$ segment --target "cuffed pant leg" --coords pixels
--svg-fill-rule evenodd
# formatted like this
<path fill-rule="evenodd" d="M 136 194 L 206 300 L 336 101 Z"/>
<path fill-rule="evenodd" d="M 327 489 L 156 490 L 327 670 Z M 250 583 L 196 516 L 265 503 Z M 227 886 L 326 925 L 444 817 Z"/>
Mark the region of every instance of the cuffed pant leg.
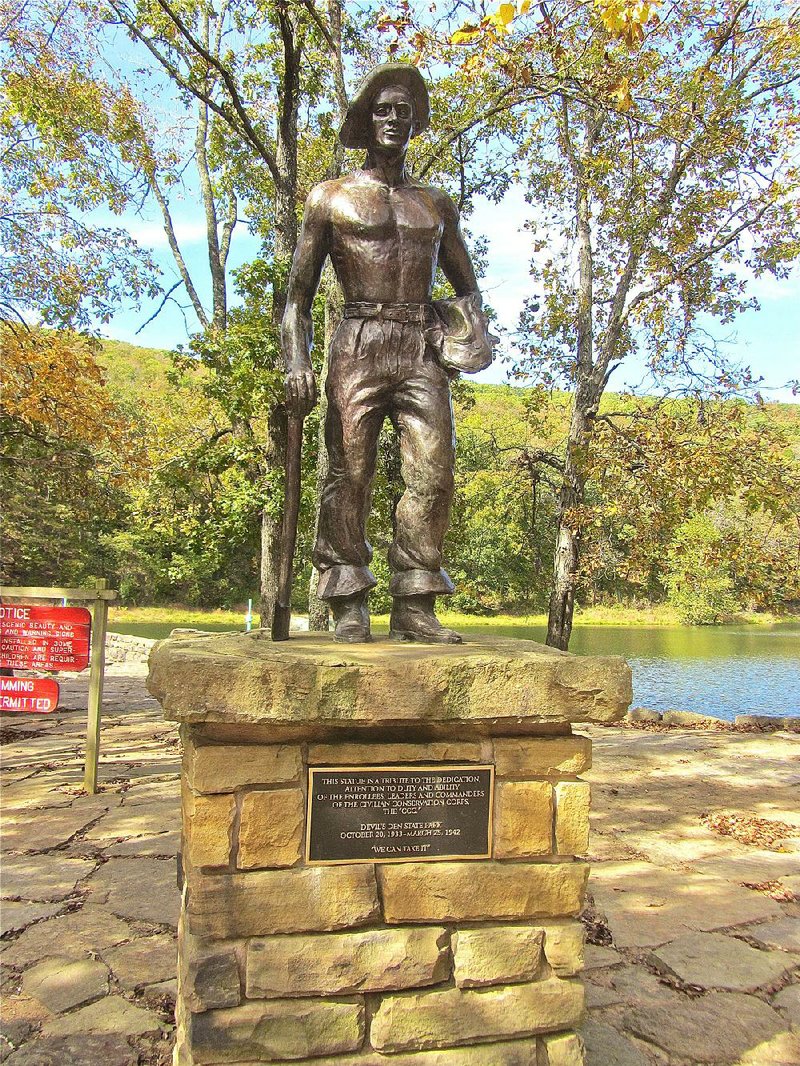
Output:
<path fill-rule="evenodd" d="M 450 593 L 454 588 L 447 574 L 441 569 L 443 540 L 448 527 L 454 489 L 455 437 L 449 382 L 446 374 L 427 351 L 425 357 L 394 395 L 392 413 L 400 435 L 401 468 L 405 491 L 397 507 L 395 539 L 389 553 L 389 561 L 393 574 L 391 590 L 396 596 L 427 592 Z"/>
<path fill-rule="evenodd" d="M 346 352 L 331 368 L 326 389 L 328 404 L 325 427 L 325 437 L 329 460 L 329 472 L 321 494 L 317 537 L 312 560 L 321 574 L 318 595 L 324 599 L 349 595 L 375 586 L 376 580 L 369 569 L 373 551 L 366 539 L 365 532 L 377 455 L 377 443 L 384 416 L 379 382 L 365 361 L 357 359 L 355 352 Z"/>

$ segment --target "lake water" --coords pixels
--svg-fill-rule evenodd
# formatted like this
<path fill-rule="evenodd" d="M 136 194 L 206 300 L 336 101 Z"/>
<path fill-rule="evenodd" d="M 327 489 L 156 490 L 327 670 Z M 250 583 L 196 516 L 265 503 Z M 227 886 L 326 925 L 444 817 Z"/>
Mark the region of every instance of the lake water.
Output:
<path fill-rule="evenodd" d="M 769 625 L 707 627 L 575 626 L 569 650 L 578 654 L 623 655 L 633 668 L 634 704 L 661 711 L 672 709 L 693 711 L 731 720 L 738 714 L 800 715 L 800 622 Z M 467 639 L 491 634 L 544 641 L 545 627 L 537 626 L 459 627 Z M 112 627 L 116 631 L 161 638 L 167 635 L 172 626 L 144 626 L 132 624 Z"/>
<path fill-rule="evenodd" d="M 731 720 L 738 714 L 800 715 L 800 623 L 782 623 L 774 625 L 752 625 L 711 627 L 575 626 L 569 650 L 579 654 L 615 654 L 624 656 L 633 668 L 634 705 L 661 711 L 672 709 L 687 710 Z M 546 632 L 545 627 L 497 627 L 494 632 L 542 641 Z"/>

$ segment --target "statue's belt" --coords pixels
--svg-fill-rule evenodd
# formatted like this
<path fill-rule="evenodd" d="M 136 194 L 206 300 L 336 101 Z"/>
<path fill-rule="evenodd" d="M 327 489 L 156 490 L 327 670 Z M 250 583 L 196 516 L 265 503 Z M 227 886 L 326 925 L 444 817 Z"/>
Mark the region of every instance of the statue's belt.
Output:
<path fill-rule="evenodd" d="M 345 319 L 359 318 L 376 319 L 407 324 L 430 325 L 435 321 L 435 313 L 431 303 L 402 303 L 353 302 L 345 304 L 343 314 Z"/>
<path fill-rule="evenodd" d="M 412 303 L 351 302 L 344 305 L 344 319 L 372 319 L 424 326 L 423 342 L 432 348 L 439 363 L 449 373 L 457 372 L 474 373 L 486 368 L 492 363 L 494 349 L 500 340 L 489 332 L 488 322 L 483 311 L 480 294 L 476 291 L 462 296 L 422 304 Z"/>

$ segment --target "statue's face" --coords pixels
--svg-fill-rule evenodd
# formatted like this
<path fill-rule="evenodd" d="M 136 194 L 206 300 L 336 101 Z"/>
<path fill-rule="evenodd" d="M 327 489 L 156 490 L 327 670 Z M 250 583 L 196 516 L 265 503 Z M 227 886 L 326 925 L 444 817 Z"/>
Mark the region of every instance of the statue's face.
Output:
<path fill-rule="evenodd" d="M 372 138 L 375 145 L 384 149 L 404 150 L 408 145 L 413 131 L 414 115 L 412 97 L 406 89 L 400 86 L 391 86 L 382 90 L 375 98 L 372 105 Z"/>

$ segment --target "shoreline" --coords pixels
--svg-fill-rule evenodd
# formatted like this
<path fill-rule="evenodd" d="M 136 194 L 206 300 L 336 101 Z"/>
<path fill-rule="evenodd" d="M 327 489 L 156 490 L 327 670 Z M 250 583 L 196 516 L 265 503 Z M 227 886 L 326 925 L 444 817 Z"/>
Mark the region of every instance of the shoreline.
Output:
<path fill-rule="evenodd" d="M 632 707 L 620 722 L 608 724 L 611 726 L 659 732 L 673 729 L 708 730 L 730 732 L 747 732 L 772 733 L 777 732 L 800 733 L 800 715 L 778 715 L 736 714 L 733 720 L 725 719 L 690 711 L 670 710 L 662 712 L 643 707 Z"/>
<path fill-rule="evenodd" d="M 698 626 L 681 622 L 674 611 L 666 607 L 636 608 L 593 607 L 575 612 L 574 628 L 603 627 L 641 627 L 674 628 L 697 631 L 720 630 L 737 626 L 759 627 L 800 624 L 800 613 L 777 614 L 770 612 L 742 612 L 719 624 Z M 177 627 L 221 626 L 245 629 L 246 607 L 236 610 L 220 608 L 204 609 L 174 605 L 170 606 L 111 606 L 109 614 L 109 625 L 113 632 L 115 625 L 170 625 Z M 445 624 L 470 629 L 501 627 L 527 629 L 547 626 L 547 614 L 515 614 L 503 613 L 488 615 L 467 614 L 442 608 L 436 613 Z M 389 627 L 389 614 L 372 614 L 372 621 L 378 628 Z M 293 613 L 293 620 L 307 624 L 307 613 Z M 253 628 L 258 628 L 258 614 L 253 611 Z"/>

